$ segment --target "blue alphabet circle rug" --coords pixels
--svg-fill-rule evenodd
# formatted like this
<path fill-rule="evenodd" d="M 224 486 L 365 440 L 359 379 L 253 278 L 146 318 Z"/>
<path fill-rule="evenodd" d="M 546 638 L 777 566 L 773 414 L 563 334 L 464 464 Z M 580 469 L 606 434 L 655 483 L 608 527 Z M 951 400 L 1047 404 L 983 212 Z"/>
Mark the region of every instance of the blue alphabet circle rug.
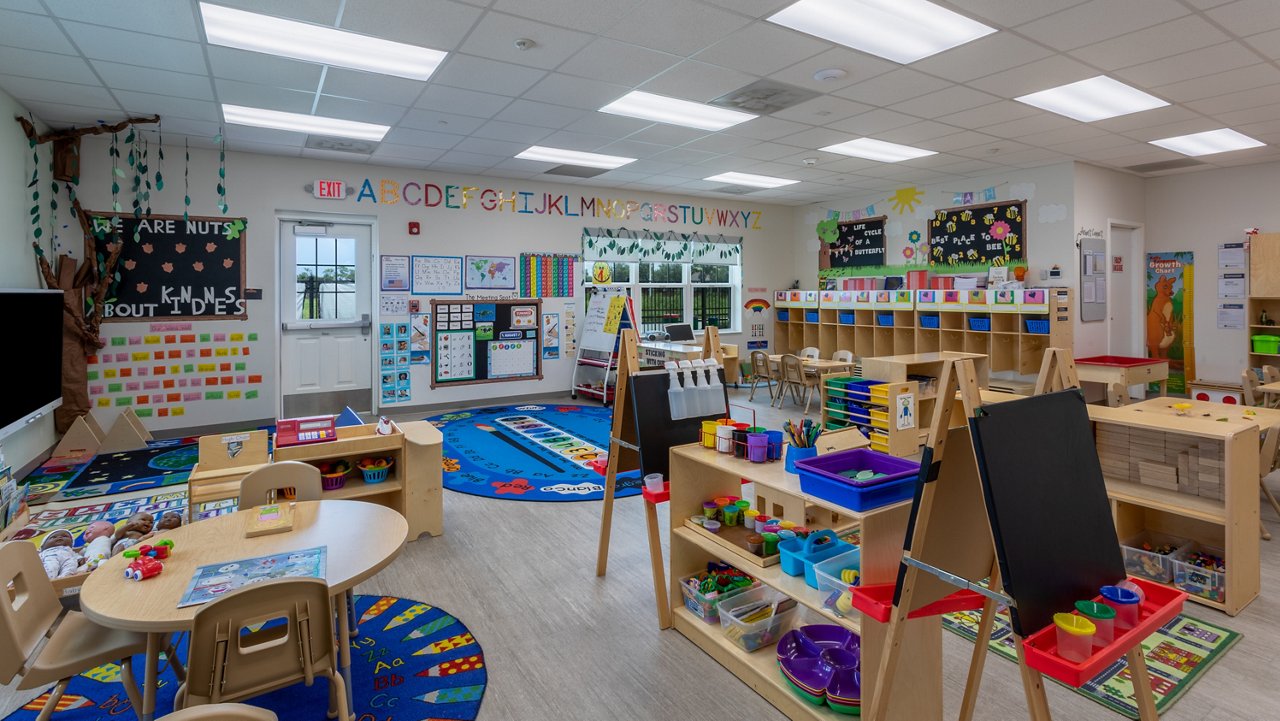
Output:
<path fill-rule="evenodd" d="M 612 424 L 612 410 L 596 406 L 532 404 L 471 409 L 426 418 L 444 434 L 443 463 L 443 485 L 448 489 L 473 495 L 520 501 L 583 501 L 603 499 L 606 463 Z M 637 471 L 619 476 L 615 491 L 618 498 L 640 494 L 642 482 Z"/>
<path fill-rule="evenodd" d="M 441 609 L 411 599 L 358 595 L 354 606 L 360 618 L 358 636 L 352 638 L 352 688 L 348 690 L 354 701 L 355 718 L 382 721 L 419 721 L 424 718 L 445 721 L 473 721 L 477 718 L 487 683 L 487 670 L 480 645 L 462 622 Z M 111 721 L 137 718 L 120 683 L 120 666 L 108 663 L 74 678 L 52 717 L 58 721 Z M 310 721 L 327 718 L 328 698 L 327 682 L 321 679 L 309 688 L 299 683 L 245 702 L 273 710 L 281 721 Z M 163 659 L 156 704 L 157 718 L 171 711 L 179 683 Z M 6 717 L 4 721 L 34 721 L 48 692 Z M 142 678 L 143 657 L 134 657 L 135 676 Z M 178 653 L 186 654 L 185 636 Z"/>

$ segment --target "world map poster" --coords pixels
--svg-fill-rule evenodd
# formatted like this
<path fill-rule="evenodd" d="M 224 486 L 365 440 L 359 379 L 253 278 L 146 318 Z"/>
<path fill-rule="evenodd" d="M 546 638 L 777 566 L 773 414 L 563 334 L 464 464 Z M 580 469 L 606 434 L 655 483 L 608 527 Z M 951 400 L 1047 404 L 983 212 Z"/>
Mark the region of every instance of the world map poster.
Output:
<path fill-rule="evenodd" d="M 466 290 L 515 290 L 517 269 L 515 257 L 500 257 L 466 255 L 463 269 Z"/>

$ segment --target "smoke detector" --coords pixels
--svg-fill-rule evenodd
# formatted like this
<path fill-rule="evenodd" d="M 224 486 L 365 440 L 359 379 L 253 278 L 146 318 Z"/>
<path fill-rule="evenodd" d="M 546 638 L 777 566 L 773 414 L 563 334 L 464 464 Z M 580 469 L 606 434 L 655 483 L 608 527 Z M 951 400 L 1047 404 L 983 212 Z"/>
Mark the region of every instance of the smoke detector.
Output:
<path fill-rule="evenodd" d="M 534 40 L 527 38 L 519 38 L 514 43 L 516 48 L 521 51 L 526 51 L 536 46 L 536 42 Z"/>
<path fill-rule="evenodd" d="M 807 157 L 809 158 L 804 158 L 802 162 L 805 166 L 812 167 L 817 165 L 819 159 L 812 157 Z"/>
<path fill-rule="evenodd" d="M 837 68 L 826 68 L 816 71 L 812 76 L 814 80 L 822 82 L 828 82 L 838 80 L 847 76 L 847 71 Z"/>

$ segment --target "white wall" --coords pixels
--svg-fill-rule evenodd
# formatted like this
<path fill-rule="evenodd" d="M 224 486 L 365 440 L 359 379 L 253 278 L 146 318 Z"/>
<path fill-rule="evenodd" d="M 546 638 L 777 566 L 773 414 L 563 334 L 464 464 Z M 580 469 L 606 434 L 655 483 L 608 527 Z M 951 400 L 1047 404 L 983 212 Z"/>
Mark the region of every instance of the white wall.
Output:
<path fill-rule="evenodd" d="M 1217 285 L 1217 244 L 1244 240 L 1243 229 L 1257 226 L 1265 232 L 1277 232 L 1280 228 L 1280 163 L 1267 163 L 1147 179 L 1145 188 L 1147 219 L 1146 247 L 1148 251 L 1193 251 L 1196 264 L 1195 333 L 1197 374 L 1202 379 L 1236 381 L 1247 363 L 1247 330 L 1223 330 L 1216 327 Z"/>
<path fill-rule="evenodd" d="M 249 321 L 208 321 L 196 323 L 198 332 L 216 333 L 255 332 L 264 340 L 249 361 L 248 373 L 263 373 L 265 381 L 257 400 L 203 401 L 187 405 L 185 417 L 146 420 L 153 430 L 274 418 L 277 412 L 276 353 L 272 344 L 278 336 L 276 256 L 278 213 L 342 213 L 376 218 L 379 249 L 382 254 L 485 254 L 517 256 L 522 251 L 580 253 L 583 226 L 713 233 L 745 237 L 743 299 L 753 296 L 748 287 L 779 288 L 791 281 L 794 214 L 792 208 L 726 200 L 684 197 L 574 184 L 478 177 L 322 160 L 228 153 L 226 164 L 230 215 L 248 218 L 248 287 L 264 289 L 263 300 L 248 301 Z M 568 194 L 574 212 L 581 210 L 578 197 L 619 199 L 618 211 L 629 201 L 760 212 L 747 227 L 645 221 L 637 211 L 628 218 L 580 217 L 512 212 L 508 205 L 495 212 L 481 209 L 479 192 L 487 187 L 512 195 L 518 191 L 532 191 L 531 208 L 541 205 L 541 193 Z M 413 366 L 413 403 L 387 407 L 394 412 L 416 405 L 463 402 L 496 397 L 567 391 L 575 361 L 563 350 L 561 360 L 544 362 L 545 381 L 460 386 L 430 390 L 427 366 Z M 316 200 L 303 187 L 318 178 L 340 179 L 358 189 L 367 177 L 377 193 L 384 177 L 402 186 L 409 183 L 475 187 L 467 208 L 423 207 L 419 189 L 411 189 L 409 199 L 390 204 L 352 197 L 342 201 Z M 105 138 L 86 142 L 80 194 L 85 207 L 97 210 L 110 208 L 110 175 Z M 193 148 L 191 175 L 192 215 L 216 215 L 217 154 Z M 153 213 L 182 213 L 182 148 L 169 147 L 166 153 L 166 191 L 152 195 Z M 110 323 L 103 330 L 114 335 L 143 335 L 149 326 L 144 323 Z M 545 299 L 544 312 L 560 312 L 570 299 Z M 421 221 L 423 235 L 414 237 L 407 234 L 408 221 Z M 95 410 L 103 424 L 111 422 L 117 408 Z M 582 299 L 580 287 L 574 301 L 581 327 Z M 746 334 L 725 337 L 745 347 Z M 126 210 L 131 199 L 120 198 Z"/>
<path fill-rule="evenodd" d="M 1075 204 L 1073 228 L 1078 232 L 1083 229 L 1095 229 L 1107 234 L 1111 222 L 1121 221 L 1125 224 L 1143 225 L 1146 217 L 1145 185 L 1143 178 L 1083 163 L 1074 163 L 1074 186 Z M 1108 354 L 1108 324 L 1105 320 L 1085 323 L 1077 323 L 1074 341 L 1074 353 L 1077 358 Z M 1142 306 L 1145 302 L 1135 288 L 1122 289 L 1109 286 L 1110 302 L 1116 306 L 1107 308 L 1109 313 L 1132 312 L 1135 305 Z M 1127 274 L 1140 287 L 1145 274 L 1140 271 L 1144 258 L 1129 259 L 1134 271 Z M 1132 328 L 1139 329 L 1145 327 L 1141 321 L 1143 313 L 1140 309 Z M 1075 311 L 1078 319 L 1080 295 L 1077 281 Z M 1078 257 L 1071 260 L 1077 277 L 1079 264 Z M 1135 241 L 1146 234 L 1135 235 Z M 1133 347 L 1142 347 L 1140 342 Z"/>
<path fill-rule="evenodd" d="M 0 174 L 0 225 L 7 230 L 0 237 L 0 288 L 38 288 L 42 285 L 30 244 L 30 191 L 27 187 L 32 169 L 31 154 L 28 141 L 14 117 L 27 115 L 27 110 L 0 90 L 0 168 L 5 168 Z M 51 413 L 1 441 L 7 464 L 18 470 L 51 448 L 56 440 Z"/>

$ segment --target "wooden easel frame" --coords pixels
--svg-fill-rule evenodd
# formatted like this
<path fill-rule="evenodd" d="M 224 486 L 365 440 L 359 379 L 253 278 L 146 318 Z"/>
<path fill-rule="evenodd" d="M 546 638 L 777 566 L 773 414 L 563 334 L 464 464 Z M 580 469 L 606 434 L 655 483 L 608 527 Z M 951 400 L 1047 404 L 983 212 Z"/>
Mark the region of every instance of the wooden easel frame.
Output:
<path fill-rule="evenodd" d="M 76 418 L 61 439 L 52 453 L 51 458 L 63 458 L 80 457 L 88 455 L 96 455 L 103 442 L 106 433 L 90 412 Z"/>
<path fill-rule="evenodd" d="M 1048 348 L 1044 351 L 1042 363 L 1033 395 L 1040 395 L 1070 388 L 1080 388 L 1080 383 L 1074 359 L 1071 350 L 1062 348 Z"/>
<path fill-rule="evenodd" d="M 877 673 L 878 685 L 867 720 L 875 721 L 887 718 L 891 694 L 882 691 L 891 689 L 901 653 L 901 646 L 908 616 L 915 608 L 912 602 L 918 584 L 932 575 L 949 575 L 948 582 L 986 595 L 959 716 L 961 721 L 972 720 L 995 618 L 997 601 L 1013 602 L 996 591 L 1001 587 L 998 563 L 993 562 L 987 588 L 983 588 L 974 580 L 946 574 L 943 569 L 932 569 L 933 573 L 913 563 L 910 550 L 903 553 L 904 568 L 901 574 L 897 599 L 891 613 L 885 647 Z M 930 530 L 940 468 L 945 453 L 955 402 L 945 402 L 959 394 L 966 417 L 973 418 L 982 404 L 972 359 L 947 362 L 943 367 L 929 440 L 924 455 L 928 473 L 913 526 L 909 549 L 921 549 Z M 1013 638 L 1031 721 L 1052 721 L 1041 673 L 1027 665 L 1021 637 L 1014 633 Z M 1150 691 L 1150 679 L 1140 641 L 1126 653 L 1134 688 L 1148 691 L 1134 694 L 1141 721 L 1155 721 L 1159 718 Z M 1075 371 L 1068 352 L 1054 348 L 1054 353 L 1046 352 L 1037 386 L 1037 394 L 1048 384 L 1068 382 Z M 938 525 L 945 523 L 947 508 L 940 508 Z"/>
<path fill-rule="evenodd" d="M 153 439 L 152 434 L 147 430 L 132 408 L 127 408 L 114 422 L 99 446 L 97 454 L 126 452 L 143 448 Z"/>

